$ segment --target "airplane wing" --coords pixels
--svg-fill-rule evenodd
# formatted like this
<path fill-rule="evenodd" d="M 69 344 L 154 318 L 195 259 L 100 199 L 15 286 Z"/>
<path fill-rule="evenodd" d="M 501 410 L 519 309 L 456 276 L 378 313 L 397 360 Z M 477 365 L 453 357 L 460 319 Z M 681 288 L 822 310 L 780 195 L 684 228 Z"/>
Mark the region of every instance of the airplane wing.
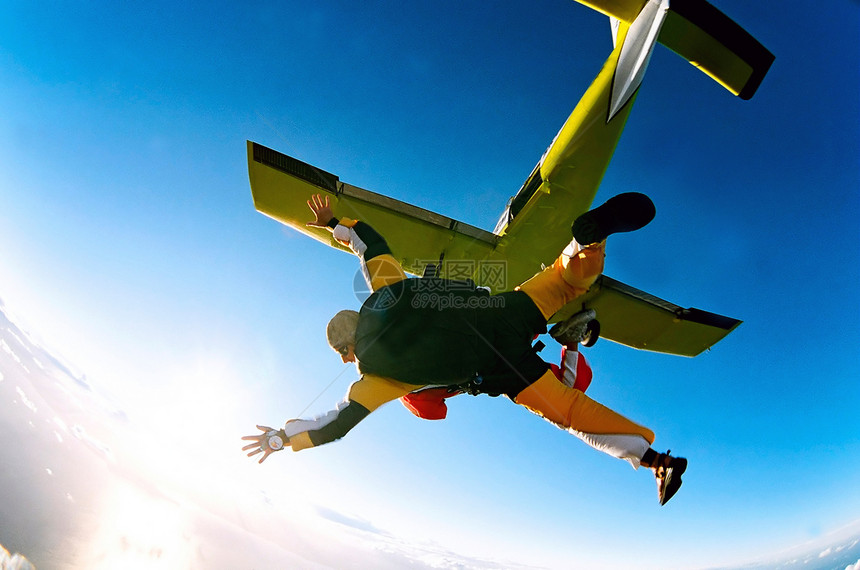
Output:
<path fill-rule="evenodd" d="M 451 278 L 472 278 L 478 285 L 489 286 L 495 292 L 510 290 L 541 269 L 526 262 L 508 258 L 495 234 L 412 205 L 341 182 L 337 176 L 256 143 L 247 142 L 250 183 L 255 206 L 260 212 L 329 246 L 345 250 L 327 230 L 305 226 L 311 215 L 306 202 L 313 193 L 330 196 L 336 216 L 365 220 L 383 235 L 406 271 L 415 275 L 423 275 L 428 265 L 441 265 L 439 275 Z M 684 309 L 603 275 L 587 294 L 572 302 L 553 317 L 552 322 L 561 320 L 583 308 L 594 308 L 598 312 L 602 337 L 635 348 L 686 356 L 695 356 L 715 344 L 740 324 L 738 320 L 694 309 Z M 530 271 L 523 279 L 517 275 Z"/>
<path fill-rule="evenodd" d="M 327 245 L 347 251 L 345 247 L 334 240 L 330 232 L 325 229 L 305 226 L 313 217 L 306 203 L 312 194 L 329 195 L 335 216 L 361 220 L 370 224 L 385 237 L 406 272 L 422 276 L 428 265 L 438 265 L 445 260 L 481 260 L 487 258 L 496 244 L 497 236 L 484 230 L 409 204 L 341 182 L 337 176 L 256 143 L 248 141 L 247 146 L 250 183 L 255 206 L 258 211 Z M 452 275 L 439 275 L 454 278 L 473 277 L 454 267 Z"/>
<path fill-rule="evenodd" d="M 586 295 L 570 303 L 555 315 L 553 320 L 562 320 L 582 309 L 588 308 L 596 310 L 601 327 L 601 336 L 634 348 L 657 352 L 693 357 L 708 349 L 739 326 L 743 321 L 693 308 L 684 308 L 644 292 L 603 274 Z"/>

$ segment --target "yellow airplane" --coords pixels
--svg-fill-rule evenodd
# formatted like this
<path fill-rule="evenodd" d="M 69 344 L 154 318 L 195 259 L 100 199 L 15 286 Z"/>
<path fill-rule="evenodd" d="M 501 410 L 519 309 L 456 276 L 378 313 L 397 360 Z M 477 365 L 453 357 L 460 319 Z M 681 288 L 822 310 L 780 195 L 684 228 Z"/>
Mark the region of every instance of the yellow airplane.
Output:
<path fill-rule="evenodd" d="M 775 57 L 739 25 L 703 0 L 578 0 L 610 17 L 614 48 L 599 73 L 516 195 L 510 200 L 493 232 L 342 182 L 337 176 L 248 140 L 247 145 L 250 183 L 256 210 L 330 246 L 343 249 L 325 229 L 307 227 L 309 196 L 319 193 L 330 198 L 335 216 L 365 220 L 382 234 L 408 273 L 453 278 L 468 278 L 496 293 L 512 289 L 554 260 L 571 239 L 571 222 L 589 209 L 619 139 L 656 43 L 663 43 L 736 95 L 747 100 L 755 93 Z M 722 339 L 742 321 L 696 309 L 678 306 L 602 275 L 587 294 L 568 304 L 550 320 L 555 323 L 587 307 L 597 311 L 602 337 L 639 349 L 694 357 Z"/>

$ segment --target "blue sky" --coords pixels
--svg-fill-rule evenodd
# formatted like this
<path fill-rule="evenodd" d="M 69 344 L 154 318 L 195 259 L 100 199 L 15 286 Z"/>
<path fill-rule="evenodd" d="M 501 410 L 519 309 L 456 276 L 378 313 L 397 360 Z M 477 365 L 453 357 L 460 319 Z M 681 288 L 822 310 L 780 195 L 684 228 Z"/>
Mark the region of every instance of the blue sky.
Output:
<path fill-rule="evenodd" d="M 453 550 L 563 568 L 567 562 L 615 567 L 664 559 L 676 566 L 725 565 L 770 554 L 860 519 L 860 419 L 860 286 L 860 117 L 857 2 L 841 0 L 818 12 L 800 3 L 715 3 L 773 51 L 777 61 L 752 101 L 740 101 L 663 47 L 657 50 L 598 199 L 629 189 L 649 193 L 659 208 L 656 220 L 641 232 L 611 242 L 605 273 L 668 300 L 741 318 L 745 324 L 707 354 L 691 359 L 638 352 L 603 341 L 588 352 L 596 374 L 590 395 L 657 431 L 657 446 L 691 459 L 682 494 L 660 510 L 650 475 L 609 459 L 505 400 L 459 398 L 445 422 L 418 422 L 396 403 L 381 410 L 336 444 L 246 467 L 235 443 L 257 423 L 277 424 L 292 416 L 327 411 L 356 377 L 325 345 L 324 324 L 335 311 L 358 305 L 351 290 L 356 260 L 289 231 L 254 211 L 247 178 L 245 140 L 254 140 L 339 175 L 342 180 L 490 229 L 601 66 L 612 45 L 606 18 L 574 2 L 543 0 L 538 3 L 291 2 L 250 9 L 228 3 L 143 5 L 6 2 L 0 28 L 0 282 L 0 298 L 95 382 L 103 386 L 141 422 L 168 433 L 205 427 L 213 440 L 207 454 L 222 457 L 249 484 L 276 481 L 312 500 L 405 536 L 429 537 Z"/>

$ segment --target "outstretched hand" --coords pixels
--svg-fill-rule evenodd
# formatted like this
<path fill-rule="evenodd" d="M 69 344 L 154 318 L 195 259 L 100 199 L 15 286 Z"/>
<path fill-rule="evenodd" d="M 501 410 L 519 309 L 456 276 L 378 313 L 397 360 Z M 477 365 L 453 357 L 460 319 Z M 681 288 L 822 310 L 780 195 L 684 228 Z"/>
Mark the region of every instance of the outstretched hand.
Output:
<path fill-rule="evenodd" d="M 314 214 L 315 216 L 315 220 L 307 223 L 307 226 L 316 227 L 325 227 L 334 216 L 330 206 L 329 196 L 325 196 L 324 201 L 322 196 L 317 194 L 310 197 L 312 198 L 306 202 Z"/>
<path fill-rule="evenodd" d="M 273 453 L 281 450 L 290 445 L 289 440 L 282 431 L 266 426 L 257 425 L 256 428 L 260 430 L 264 433 L 254 435 L 245 436 L 240 439 L 254 442 L 242 447 L 243 451 L 251 450 L 247 455 L 251 457 L 258 454 L 263 453 L 258 463 L 262 463 Z M 277 444 L 277 440 L 272 440 L 276 435 L 281 442 L 281 447 L 272 447 L 273 444 Z"/>

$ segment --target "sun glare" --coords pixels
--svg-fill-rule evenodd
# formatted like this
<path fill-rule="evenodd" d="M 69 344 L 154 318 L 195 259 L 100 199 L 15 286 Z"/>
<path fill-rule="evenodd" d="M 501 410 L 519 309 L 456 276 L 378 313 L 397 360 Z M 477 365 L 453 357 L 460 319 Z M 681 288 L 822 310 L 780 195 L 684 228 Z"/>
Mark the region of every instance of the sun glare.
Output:
<path fill-rule="evenodd" d="M 136 487 L 124 483 L 117 485 L 107 503 L 111 507 L 103 514 L 97 536 L 90 546 L 86 562 L 88 568 L 110 570 L 121 568 L 128 570 L 190 568 L 193 553 L 190 535 L 180 505 L 159 497 L 150 496 Z"/>
<path fill-rule="evenodd" d="M 139 435 L 141 441 L 135 452 L 136 460 L 154 471 L 158 477 L 184 485 L 193 482 L 195 490 L 202 492 L 220 487 L 223 479 L 241 476 L 247 472 L 253 462 L 245 461 L 239 450 L 240 437 L 249 426 L 242 425 L 241 413 L 250 406 L 248 386 L 241 386 L 240 377 L 228 359 L 218 355 L 198 355 L 166 374 L 161 389 L 146 395 L 134 405 L 134 423 L 143 430 Z"/>

